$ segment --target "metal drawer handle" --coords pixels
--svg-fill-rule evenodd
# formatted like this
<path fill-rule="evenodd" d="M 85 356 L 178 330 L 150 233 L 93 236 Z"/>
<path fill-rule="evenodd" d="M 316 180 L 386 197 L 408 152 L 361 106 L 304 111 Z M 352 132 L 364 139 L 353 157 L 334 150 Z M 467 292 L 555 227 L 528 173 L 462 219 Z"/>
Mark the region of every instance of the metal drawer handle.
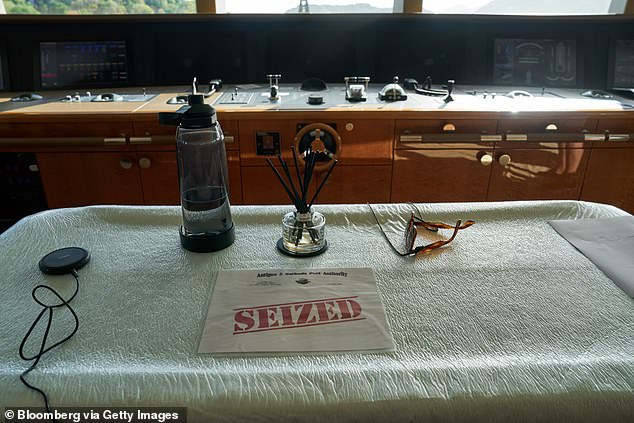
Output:
<path fill-rule="evenodd" d="M 629 141 L 630 139 L 630 135 L 628 134 L 609 134 L 608 137 L 608 141 Z"/>
<path fill-rule="evenodd" d="M 130 137 L 130 143 L 133 144 L 148 144 L 152 143 L 152 138 L 151 136 L 149 137 Z"/>
<path fill-rule="evenodd" d="M 528 139 L 527 134 L 507 134 L 506 137 L 506 141 L 527 141 Z"/>
<path fill-rule="evenodd" d="M 501 154 L 498 158 L 498 163 L 502 166 L 506 166 L 511 163 L 511 156 L 507 154 Z"/>
<path fill-rule="evenodd" d="M 103 140 L 104 144 L 112 144 L 119 145 L 126 144 L 126 138 L 124 137 L 112 137 L 110 138 L 104 138 Z"/>
<path fill-rule="evenodd" d="M 147 169 L 151 167 L 151 161 L 150 159 L 146 157 L 143 157 L 139 159 L 139 167 L 143 169 Z"/>
<path fill-rule="evenodd" d="M 556 124 L 552 123 L 548 124 L 547 124 L 545 128 L 546 131 L 558 131 L 558 126 Z"/>
<path fill-rule="evenodd" d="M 493 158 L 491 154 L 485 153 L 481 155 L 479 159 L 480 163 L 484 166 L 490 166 L 493 162 Z"/>
<path fill-rule="evenodd" d="M 606 135 L 604 134 L 595 134 L 585 133 L 584 136 L 584 141 L 605 141 L 606 139 Z"/>
<path fill-rule="evenodd" d="M 400 135 L 399 140 L 404 143 L 411 142 L 422 142 L 422 140 L 423 140 L 421 135 Z"/>
<path fill-rule="evenodd" d="M 123 158 L 120 160 L 120 164 L 122 168 L 127 170 L 132 168 L 133 164 L 132 160 L 131 160 L 127 158 Z"/>

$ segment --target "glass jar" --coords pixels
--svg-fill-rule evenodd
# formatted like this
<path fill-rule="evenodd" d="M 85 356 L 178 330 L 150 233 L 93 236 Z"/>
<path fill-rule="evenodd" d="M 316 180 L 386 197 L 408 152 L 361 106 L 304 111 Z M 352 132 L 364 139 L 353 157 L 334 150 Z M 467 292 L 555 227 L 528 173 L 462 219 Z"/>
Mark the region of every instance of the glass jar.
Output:
<path fill-rule="evenodd" d="M 300 213 L 296 211 L 292 211 L 283 216 L 282 223 L 283 228 L 282 239 L 282 251 L 291 255 L 314 255 L 323 251 L 327 246 L 325 235 L 325 225 L 326 221 L 324 215 L 316 211 L 312 211 L 305 213 Z"/>

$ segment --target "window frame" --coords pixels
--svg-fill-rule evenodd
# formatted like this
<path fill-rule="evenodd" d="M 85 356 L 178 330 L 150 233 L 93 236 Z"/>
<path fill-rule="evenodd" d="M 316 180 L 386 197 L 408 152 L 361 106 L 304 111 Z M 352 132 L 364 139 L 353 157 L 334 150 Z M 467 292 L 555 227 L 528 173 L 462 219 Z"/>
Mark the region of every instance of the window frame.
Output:
<path fill-rule="evenodd" d="M 422 13 L 423 9 L 424 0 L 394 0 L 394 10 L 393 14 L 401 13 L 410 14 Z M 609 9 L 610 10 L 618 9 L 617 10 L 623 9 L 623 13 L 615 13 L 615 15 L 634 15 L 634 0 L 612 0 Z M 196 6 L 197 14 L 217 14 L 217 10 L 216 0 L 196 0 Z"/>
<path fill-rule="evenodd" d="M 394 0 L 394 10 L 393 14 L 422 14 L 423 8 L 424 0 Z M 217 1 L 223 1 L 221 0 L 195 0 L 196 11 L 193 15 L 219 14 L 218 12 Z M 616 15 L 634 15 L 634 0 L 612 0 L 609 10 L 623 10 L 623 13 L 613 13 Z M 9 16 L 5 13 L 0 13 L 0 15 Z M 31 17 L 35 15 L 27 15 Z M 172 14 L 164 14 L 167 15 L 174 15 Z"/>

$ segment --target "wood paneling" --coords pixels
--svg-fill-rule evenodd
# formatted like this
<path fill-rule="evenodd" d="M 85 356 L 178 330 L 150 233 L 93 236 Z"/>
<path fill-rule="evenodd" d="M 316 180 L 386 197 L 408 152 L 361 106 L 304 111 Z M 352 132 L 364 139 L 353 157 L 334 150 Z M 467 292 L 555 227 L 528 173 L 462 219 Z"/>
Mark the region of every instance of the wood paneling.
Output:
<path fill-rule="evenodd" d="M 445 133 L 468 134 L 495 134 L 497 130 L 497 120 L 493 119 L 464 119 L 446 118 L 448 119 L 410 120 L 396 120 L 396 134 L 438 134 Z"/>
<path fill-rule="evenodd" d="M 239 151 L 227 151 L 227 160 L 229 184 L 229 196 L 231 204 L 243 204 L 242 189 L 242 180 Z"/>
<path fill-rule="evenodd" d="M 234 140 L 226 143 L 231 201 L 235 204 L 292 204 L 264 159 L 277 157 L 256 155 L 256 135 L 259 131 L 280 133 L 280 152 L 288 163 L 292 163 L 291 146 L 295 145 L 296 134 L 306 124 L 321 123 L 334 127 L 341 139 L 339 163 L 319 198 L 319 203 L 344 203 L 421 201 L 426 202 L 583 198 L 631 208 L 630 165 L 634 142 L 576 142 L 587 133 L 634 134 L 634 122 L 624 113 L 552 113 L 525 113 L 513 118 L 501 113 L 421 112 L 386 110 L 384 114 L 373 110 L 299 112 L 264 110 L 256 112 L 225 111 L 218 114 L 225 136 Z M 36 139 L 84 139 L 83 144 L 32 144 L 26 149 L 39 153 L 45 190 L 51 207 L 75 206 L 91 204 L 179 204 L 175 146 L 175 128 L 158 126 L 156 112 L 146 113 L 96 115 L 82 114 L 79 118 L 63 115 L 33 115 L 31 123 L 26 115 L 3 116 L 0 136 L 41 137 Z M 119 146 L 99 144 L 106 137 L 122 137 L 127 144 Z M 313 193 L 326 171 L 317 172 L 310 188 Z M 505 134 L 528 134 L 524 141 L 507 140 Z M 130 169 L 121 167 L 122 158 L 132 161 Z M 589 163 L 590 149 L 616 151 L 596 152 Z M 557 125 L 557 131 L 545 130 L 548 124 Z M 16 144 L 4 146 L 16 151 Z M 502 164 L 503 156 L 511 162 Z"/>
<path fill-rule="evenodd" d="M 279 133 L 280 137 L 280 151 L 285 160 L 292 160 L 291 150 L 290 148 L 294 143 L 294 137 L 297 131 L 297 122 L 288 120 L 250 120 L 246 121 L 241 121 L 239 125 L 240 153 L 240 157 L 242 166 L 266 166 L 266 158 L 271 158 L 275 159 L 275 156 L 257 156 L 256 135 L 259 132 L 272 132 Z"/>
<path fill-rule="evenodd" d="M 118 152 L 116 153 L 38 153 L 37 158 L 49 207 L 53 208 L 79 206 L 95 204 L 144 204 L 138 165 L 135 153 L 131 152 Z M 122 161 L 131 166 L 127 169 L 122 166 Z"/>
<path fill-rule="evenodd" d="M 140 171 L 144 202 L 147 205 L 180 205 L 180 199 L 178 181 L 178 173 L 176 155 L 176 151 L 166 152 L 151 152 L 137 152 L 137 161 Z"/>
<path fill-rule="evenodd" d="M 278 180 L 273 171 L 270 167 L 261 167 L 247 166 L 241 168 L 243 204 L 272 204 L 287 205 L 293 207 L 291 201 Z M 309 198 L 315 193 L 315 178 L 313 178 L 309 190 Z M 291 173 L 296 189 L 298 186 L 297 178 L 291 168 Z M 277 166 L 278 171 L 283 174 L 281 168 Z"/>
<path fill-rule="evenodd" d="M 501 119 L 498 125 L 498 130 L 500 134 L 540 134 L 547 133 L 570 134 L 580 134 L 584 132 L 592 132 L 596 131 L 597 119 L 585 119 L 563 118 L 553 117 L 555 118 L 533 118 L 527 119 L 523 118 Z M 547 130 L 548 125 L 553 125 L 558 129 L 554 130 Z"/>
<path fill-rule="evenodd" d="M 179 182 L 176 151 L 167 151 L 163 152 L 150 151 L 146 152 L 137 152 L 137 161 L 139 166 L 143 190 L 144 202 L 148 205 L 180 205 Z M 231 204 L 242 204 L 242 198 L 241 175 L 239 153 L 234 151 L 227 151 L 227 161 L 230 198 Z M 142 167 L 149 165 L 149 167 Z"/>
<path fill-rule="evenodd" d="M 522 200 L 579 199 L 590 150 L 583 148 L 583 143 L 561 143 L 558 148 L 506 149 L 496 149 L 487 198 L 489 201 Z M 510 163 L 504 164 L 507 159 Z"/>
<path fill-rule="evenodd" d="M 381 119 L 375 120 L 335 120 L 336 129 L 341 138 L 341 152 L 338 166 L 355 165 L 391 165 L 394 133 L 394 121 Z"/>
<path fill-rule="evenodd" d="M 603 119 L 599 120 L 597 128 L 597 133 L 605 133 L 603 132 L 613 133 L 634 134 L 634 119 L 631 118 L 627 119 Z"/>
<path fill-rule="evenodd" d="M 391 178 L 392 166 L 339 166 L 337 165 L 323 187 L 317 198 L 316 203 L 364 203 L 368 202 L 373 203 L 385 203 L 390 201 Z M 320 172 L 317 176 L 317 184 L 320 185 L 327 172 Z"/>
<path fill-rule="evenodd" d="M 489 177 L 491 170 L 491 166 L 484 166 L 480 161 L 480 157 L 484 154 L 493 155 L 493 150 L 463 149 L 399 150 L 395 152 L 392 181 L 391 202 L 445 202 L 482 201 L 486 200 Z"/>
<path fill-rule="evenodd" d="M 34 138 L 45 137 L 68 137 L 71 139 L 74 137 L 96 137 L 101 138 L 130 136 L 132 132 L 132 124 L 129 122 L 106 121 L 92 122 L 87 122 L 81 119 L 76 119 L 71 122 L 50 121 L 46 122 L 3 122 L 0 126 L 0 137 L 30 137 Z"/>
<path fill-rule="evenodd" d="M 612 204 L 634 214 L 634 146 L 625 148 L 596 148 L 591 151 L 590 158 L 588 163 L 584 185 L 581 194 L 581 200 Z"/>

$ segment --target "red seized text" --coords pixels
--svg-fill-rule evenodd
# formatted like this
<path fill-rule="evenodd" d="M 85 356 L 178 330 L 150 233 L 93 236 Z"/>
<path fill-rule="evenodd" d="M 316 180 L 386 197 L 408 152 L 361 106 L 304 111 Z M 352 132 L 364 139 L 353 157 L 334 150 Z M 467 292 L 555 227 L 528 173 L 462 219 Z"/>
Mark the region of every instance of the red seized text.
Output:
<path fill-rule="evenodd" d="M 272 330 L 293 328 L 338 323 L 350 322 L 364 319 L 362 307 L 356 295 L 352 297 L 346 297 L 322 299 L 287 303 L 247 307 L 234 309 L 234 334 L 240 334 Z"/>

